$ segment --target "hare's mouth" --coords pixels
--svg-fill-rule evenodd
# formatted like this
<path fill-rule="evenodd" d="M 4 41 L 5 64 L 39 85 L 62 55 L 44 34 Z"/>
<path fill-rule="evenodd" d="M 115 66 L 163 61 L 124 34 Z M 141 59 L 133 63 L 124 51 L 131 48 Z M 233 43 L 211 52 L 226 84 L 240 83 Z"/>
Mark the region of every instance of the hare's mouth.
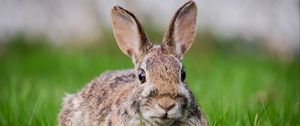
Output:
<path fill-rule="evenodd" d="M 166 116 L 159 117 L 153 116 L 152 119 L 156 124 L 162 124 L 166 125 L 171 123 L 175 121 L 173 120 L 175 119 L 169 118 Z"/>
<path fill-rule="evenodd" d="M 160 120 L 169 120 L 171 119 L 165 116 L 163 117 L 152 117 L 153 119 Z"/>

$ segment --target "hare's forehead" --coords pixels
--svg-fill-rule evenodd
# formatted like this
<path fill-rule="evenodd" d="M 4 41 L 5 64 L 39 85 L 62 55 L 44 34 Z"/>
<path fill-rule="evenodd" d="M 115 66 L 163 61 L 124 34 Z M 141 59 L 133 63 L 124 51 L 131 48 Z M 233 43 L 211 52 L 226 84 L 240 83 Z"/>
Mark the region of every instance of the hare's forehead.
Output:
<path fill-rule="evenodd" d="M 161 70 L 167 72 L 167 71 L 174 72 L 179 72 L 182 66 L 182 63 L 175 57 L 171 55 L 154 55 L 156 54 L 149 56 L 144 58 L 144 59 L 141 64 L 141 68 L 142 68 L 149 72 L 154 71 Z"/>

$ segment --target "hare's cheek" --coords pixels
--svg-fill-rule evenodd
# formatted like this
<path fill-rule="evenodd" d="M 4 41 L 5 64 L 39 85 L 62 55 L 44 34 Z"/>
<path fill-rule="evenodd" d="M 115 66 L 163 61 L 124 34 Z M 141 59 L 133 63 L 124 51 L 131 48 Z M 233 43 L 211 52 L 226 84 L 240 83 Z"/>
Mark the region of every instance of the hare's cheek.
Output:
<path fill-rule="evenodd" d="M 155 115 L 155 113 L 161 112 L 160 111 L 159 112 L 160 108 L 156 106 L 158 105 L 150 98 L 146 98 L 144 102 L 141 102 L 141 109 L 145 114 L 145 112 L 152 113 Z"/>
<path fill-rule="evenodd" d="M 140 88 L 142 88 L 141 97 L 146 98 L 148 98 L 150 96 L 151 92 L 153 92 L 155 90 L 154 87 L 146 83 Z"/>
<path fill-rule="evenodd" d="M 169 111 L 168 112 L 168 117 L 171 118 L 180 118 L 182 116 L 183 112 L 182 110 L 183 110 L 181 105 L 177 103 L 175 107 Z"/>
<path fill-rule="evenodd" d="M 153 108 L 149 107 L 145 107 L 142 112 L 142 115 L 146 120 L 151 121 L 153 116 L 155 116 L 157 113 Z"/>
<path fill-rule="evenodd" d="M 151 99 L 145 98 L 143 98 L 140 103 L 140 109 L 142 113 L 144 113 L 148 111 L 151 111 L 153 107 L 152 102 L 151 104 Z"/>
<path fill-rule="evenodd" d="M 143 117 L 148 120 L 151 121 L 152 121 L 153 117 L 160 117 L 164 115 L 165 115 L 165 111 L 157 107 L 153 106 L 149 107 L 149 105 L 146 110 L 145 108 L 143 112 L 142 113 Z"/>

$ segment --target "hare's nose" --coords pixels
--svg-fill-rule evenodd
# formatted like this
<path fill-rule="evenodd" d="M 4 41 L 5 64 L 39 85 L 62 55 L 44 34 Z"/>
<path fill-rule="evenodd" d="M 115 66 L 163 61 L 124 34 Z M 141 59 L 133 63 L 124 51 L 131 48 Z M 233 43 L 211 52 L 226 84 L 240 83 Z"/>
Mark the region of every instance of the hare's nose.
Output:
<path fill-rule="evenodd" d="M 176 106 L 176 100 L 172 99 L 174 98 L 166 97 L 161 97 L 163 98 L 159 98 L 157 102 L 158 106 L 163 109 L 167 112 Z"/>
<path fill-rule="evenodd" d="M 173 104 L 165 105 L 160 105 L 159 103 L 159 106 L 165 110 L 167 112 L 176 106 L 175 105 L 173 102 Z"/>

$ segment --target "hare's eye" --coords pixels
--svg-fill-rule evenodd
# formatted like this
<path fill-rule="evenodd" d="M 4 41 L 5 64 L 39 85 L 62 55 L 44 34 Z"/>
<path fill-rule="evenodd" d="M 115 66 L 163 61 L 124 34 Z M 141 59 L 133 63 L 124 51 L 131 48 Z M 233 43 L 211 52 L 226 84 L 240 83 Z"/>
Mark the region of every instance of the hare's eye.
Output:
<path fill-rule="evenodd" d="M 183 82 L 184 81 L 186 77 L 186 73 L 184 69 L 182 67 L 181 72 L 181 81 Z"/>
<path fill-rule="evenodd" d="M 142 84 L 143 83 L 146 81 L 146 75 L 144 70 L 143 69 L 139 69 L 138 72 L 138 78 Z"/>

